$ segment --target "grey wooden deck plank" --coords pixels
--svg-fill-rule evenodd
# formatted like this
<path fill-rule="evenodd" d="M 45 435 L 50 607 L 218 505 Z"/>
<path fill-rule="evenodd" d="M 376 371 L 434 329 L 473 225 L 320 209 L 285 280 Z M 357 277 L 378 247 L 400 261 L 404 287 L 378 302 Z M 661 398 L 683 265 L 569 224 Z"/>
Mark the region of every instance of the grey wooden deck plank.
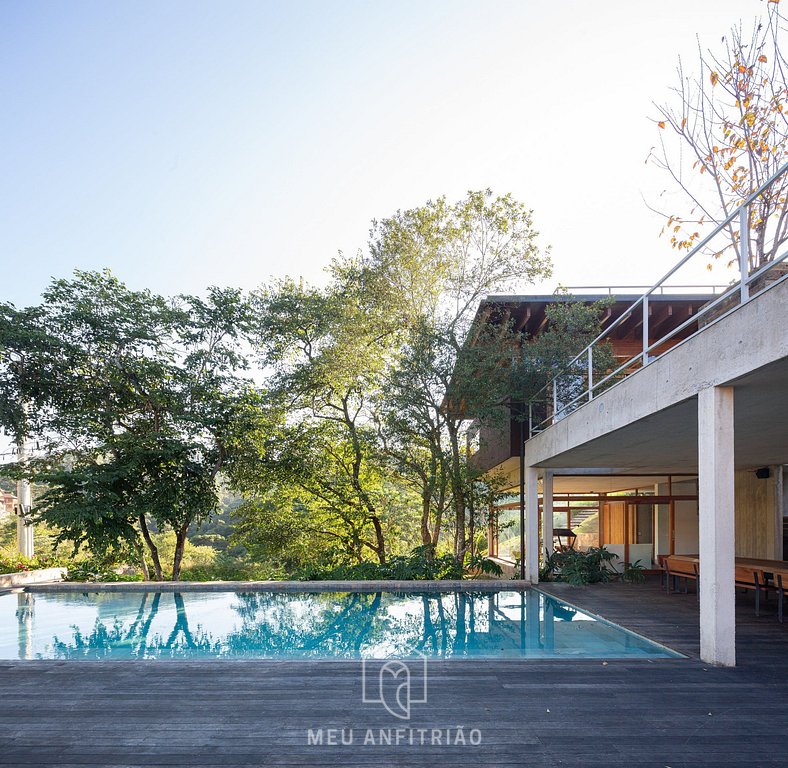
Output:
<path fill-rule="evenodd" d="M 69 768 L 73 766 L 222 766 L 407 766 L 478 765 L 543 767 L 598 766 L 775 766 L 788 764 L 788 625 L 779 625 L 769 610 L 756 620 L 748 596 L 739 596 L 737 624 L 739 665 L 736 669 L 714 669 L 698 661 L 697 604 L 693 595 L 666 596 L 653 584 L 640 587 L 613 585 L 574 589 L 550 584 L 544 589 L 691 656 L 683 660 L 473 661 L 429 662 L 429 705 L 415 705 L 410 725 L 415 728 L 466 726 L 482 730 L 482 746 L 308 746 L 307 728 L 393 729 L 403 725 L 377 705 L 360 702 L 360 663 L 352 661 L 226 661 L 0 662 L 0 765 Z"/>

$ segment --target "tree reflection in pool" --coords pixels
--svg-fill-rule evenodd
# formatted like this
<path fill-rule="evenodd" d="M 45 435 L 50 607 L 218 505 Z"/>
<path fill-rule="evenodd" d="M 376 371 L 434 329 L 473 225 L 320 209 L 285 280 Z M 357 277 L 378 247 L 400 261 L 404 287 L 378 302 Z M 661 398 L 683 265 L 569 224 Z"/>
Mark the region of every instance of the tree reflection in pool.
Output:
<path fill-rule="evenodd" d="M 589 615 L 535 590 L 488 592 L 431 592 L 122 591 L 34 592 L 0 595 L 0 658 L 51 659 L 270 658 L 406 658 L 420 653 L 429 658 L 664 658 L 678 655 L 641 637 Z"/>

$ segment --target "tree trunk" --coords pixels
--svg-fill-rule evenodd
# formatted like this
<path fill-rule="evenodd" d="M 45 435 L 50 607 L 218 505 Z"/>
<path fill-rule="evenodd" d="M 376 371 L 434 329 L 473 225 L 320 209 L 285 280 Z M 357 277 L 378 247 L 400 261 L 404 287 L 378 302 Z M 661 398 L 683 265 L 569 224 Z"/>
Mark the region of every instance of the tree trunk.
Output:
<path fill-rule="evenodd" d="M 381 564 L 386 563 L 385 540 L 380 519 L 377 515 L 375 505 L 361 483 L 361 470 L 364 458 L 356 424 L 348 409 L 349 392 L 342 400 L 342 407 L 344 418 L 344 422 L 349 432 L 353 448 L 353 456 L 352 469 L 350 475 L 352 486 L 357 494 L 375 529 L 375 545 L 373 549 L 376 553 Z"/>
<path fill-rule="evenodd" d="M 435 523 L 433 528 L 432 537 L 432 541 L 431 541 L 433 552 L 437 549 L 441 531 L 442 515 L 442 509 L 437 514 Z"/>
<path fill-rule="evenodd" d="M 421 528 L 421 538 L 423 546 L 432 546 L 432 537 L 429 526 L 429 520 L 431 505 L 431 494 L 429 494 L 425 491 L 422 497 Z"/>
<path fill-rule="evenodd" d="M 457 425 L 449 419 L 446 425 L 450 440 L 451 456 L 451 485 L 455 515 L 454 550 L 454 558 L 460 564 L 463 560 L 467 547 L 466 540 L 465 489 L 460 456 L 459 437 Z"/>
<path fill-rule="evenodd" d="M 174 555 L 172 574 L 172 581 L 179 581 L 181 568 L 185 545 L 188 534 L 188 522 L 181 527 L 181 528 L 176 531 L 176 543 Z"/>
<path fill-rule="evenodd" d="M 468 517 L 469 525 L 469 537 L 468 541 L 470 552 L 470 556 L 473 557 L 475 553 L 475 511 L 473 503 L 473 494 L 471 493 L 470 501 L 471 500 Z"/>
<path fill-rule="evenodd" d="M 378 557 L 380 564 L 386 564 L 385 541 L 382 526 L 380 520 L 376 515 L 372 515 L 370 519 L 373 525 L 375 532 L 375 542 L 376 544 L 375 551 Z"/>
<path fill-rule="evenodd" d="M 464 558 L 467 547 L 466 540 L 466 520 L 464 498 L 455 496 L 454 504 L 455 514 L 454 558 L 460 564 Z M 455 489 L 455 494 L 459 492 L 461 495 L 462 489 Z"/>
<path fill-rule="evenodd" d="M 422 498 L 421 533 L 422 545 L 429 548 L 429 559 L 432 560 L 436 550 L 440 536 L 443 511 L 442 505 L 443 501 L 439 502 L 438 507 L 435 511 L 435 518 L 430 529 L 430 515 L 432 507 L 431 500 L 432 493 L 428 497 L 426 494 Z"/>
<path fill-rule="evenodd" d="M 441 480 L 440 490 L 436 507 L 435 518 L 433 525 L 432 538 L 432 548 L 435 553 L 439 540 L 442 527 L 442 521 L 445 510 L 446 498 L 446 484 L 445 480 Z"/>
<path fill-rule="evenodd" d="M 163 581 L 163 574 L 158 549 L 151 537 L 144 514 L 140 514 L 139 519 L 140 529 L 144 540 L 150 551 L 155 572 L 155 581 Z"/>
<path fill-rule="evenodd" d="M 144 580 L 146 581 L 150 580 L 150 575 L 147 563 L 145 557 L 145 553 L 143 547 L 137 543 L 135 547 L 137 554 L 139 562 L 143 575 Z"/>

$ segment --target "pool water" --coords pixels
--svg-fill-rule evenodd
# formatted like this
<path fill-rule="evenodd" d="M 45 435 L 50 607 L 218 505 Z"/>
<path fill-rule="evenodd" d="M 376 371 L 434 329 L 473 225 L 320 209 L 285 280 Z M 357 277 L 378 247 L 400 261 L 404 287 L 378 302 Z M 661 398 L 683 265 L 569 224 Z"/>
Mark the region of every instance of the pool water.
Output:
<path fill-rule="evenodd" d="M 216 591 L 95 591 L 0 593 L 0 659 L 141 659 L 250 658 L 284 659 L 311 658 L 406 658 L 420 654 L 432 658 L 525 659 L 576 658 L 668 658 L 680 655 L 536 590 L 483 593 L 453 592 L 336 592 Z"/>

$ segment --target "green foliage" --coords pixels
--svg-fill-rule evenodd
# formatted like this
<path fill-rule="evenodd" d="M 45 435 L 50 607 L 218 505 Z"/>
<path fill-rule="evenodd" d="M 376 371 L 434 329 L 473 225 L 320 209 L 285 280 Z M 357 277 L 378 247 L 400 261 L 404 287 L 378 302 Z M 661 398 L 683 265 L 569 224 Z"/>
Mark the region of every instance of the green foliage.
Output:
<path fill-rule="evenodd" d="M 549 557 L 540 572 L 540 579 L 548 580 L 552 578 L 569 583 L 576 586 L 610 581 L 614 576 L 614 572 L 610 566 L 616 555 L 603 547 L 599 548 L 590 548 L 586 551 L 575 550 L 571 549 L 560 552 L 556 551 Z"/>
<path fill-rule="evenodd" d="M 641 584 L 646 582 L 645 569 L 640 560 L 633 563 L 624 563 L 624 567 L 621 576 L 621 580 L 627 583 L 636 584 Z"/>
<path fill-rule="evenodd" d="M 482 555 L 476 554 L 468 558 L 467 566 L 471 572 L 477 572 L 484 575 L 498 577 L 503 576 L 503 571 L 500 565 L 493 560 Z"/>
<path fill-rule="evenodd" d="M 315 546 L 321 538 L 313 531 L 309 508 L 294 499 L 289 504 L 283 492 L 280 496 L 275 490 L 265 498 L 256 497 L 245 501 L 233 510 L 232 519 L 234 525 L 230 540 L 232 544 L 241 546 L 252 561 L 268 563 L 289 573 L 297 571 L 308 564 L 326 566 L 334 563 L 329 542 L 325 542 L 326 546 Z"/>
<path fill-rule="evenodd" d="M 539 574 L 540 581 L 554 580 L 567 582 L 576 586 L 609 581 L 619 579 L 625 583 L 640 584 L 645 582 L 645 569 L 640 561 L 623 564 L 623 569 L 620 574 L 612 568 L 612 562 L 619 557 L 603 547 L 597 548 L 592 547 L 585 551 L 572 549 L 553 553 L 543 561 Z"/>
<path fill-rule="evenodd" d="M 9 477 L 31 478 L 42 486 L 33 506 L 36 519 L 52 528 L 55 546 L 69 546 L 84 576 L 113 578 L 119 564 L 130 564 L 153 578 L 225 579 L 278 577 L 292 573 L 404 579 L 459 578 L 466 572 L 499 576 L 499 566 L 484 557 L 487 518 L 506 485 L 505 478 L 482 475 L 469 464 L 466 445 L 470 417 L 488 423 L 509 421 L 511 404 L 523 401 L 573 356 L 598 329 L 600 309 L 564 302 L 550 309 L 551 329 L 536 340 L 524 339 L 505 317 L 473 326 L 480 300 L 550 275 L 549 255 L 539 248 L 530 210 L 513 199 L 484 189 L 451 204 L 443 198 L 374 223 L 368 253 L 335 259 L 321 288 L 285 278 L 245 295 L 241 290 L 210 288 L 204 296 L 165 297 L 128 288 L 107 272 L 76 272 L 73 279 L 53 281 L 39 306 L 23 309 L 0 303 L 0 426 L 12 437 L 38 440 L 43 457 L 9 469 Z M 595 363 L 603 370 L 607 360 L 601 352 Z M 258 369 L 252 378 L 246 354 Z"/>
<path fill-rule="evenodd" d="M 285 578 L 286 573 L 270 564 L 261 564 L 242 557 L 235 557 L 226 553 L 218 552 L 210 563 L 199 565 L 185 564 L 182 571 L 182 578 L 187 581 L 243 581 L 276 580 Z"/>
<path fill-rule="evenodd" d="M 189 530 L 189 541 L 196 545 L 210 546 L 222 553 L 226 553 L 234 557 L 243 557 L 247 554 L 243 545 L 232 540 L 235 530 L 234 513 L 244 501 L 240 496 L 230 495 L 223 495 L 219 507 L 206 518 L 198 523 L 193 523 Z"/>
<path fill-rule="evenodd" d="M 268 500 L 275 487 L 286 510 L 310 509 L 310 528 L 322 539 L 329 538 L 352 559 L 360 560 L 369 555 L 384 563 L 392 547 L 385 535 L 398 511 L 393 507 L 402 495 L 393 491 L 377 447 L 371 403 L 380 388 L 382 374 L 396 329 L 386 312 L 384 297 L 379 295 L 361 259 L 340 259 L 332 264 L 330 284 L 319 290 L 286 279 L 253 294 L 258 324 L 253 328 L 252 341 L 261 364 L 271 372 L 256 426 L 248 436 L 251 449 L 245 462 L 239 462 L 230 472 L 234 487 Z"/>
<path fill-rule="evenodd" d="M 41 555 L 30 558 L 23 556 L 18 552 L 11 549 L 4 549 L 0 551 L 0 574 L 10 573 L 57 567 L 70 567 L 72 562 L 69 558 L 50 555 Z"/>
<path fill-rule="evenodd" d="M 131 574 L 119 573 L 113 568 L 111 563 L 104 560 L 94 558 L 75 561 L 68 566 L 67 580 L 77 582 L 128 582 L 139 581 L 142 577 L 138 574 Z"/>
<path fill-rule="evenodd" d="M 365 561 L 349 565 L 342 565 L 329 568 L 307 567 L 297 576 L 300 580 L 455 580 L 464 578 L 467 572 L 479 572 L 489 575 L 499 575 L 503 572 L 495 562 L 480 556 L 468 559 L 467 568 L 459 565 L 451 553 L 433 554 L 430 546 L 422 546 L 414 549 L 409 555 L 392 557 L 384 564 Z"/>
<path fill-rule="evenodd" d="M 17 475 L 25 474 L 49 487 L 36 506 L 37 518 L 59 528 L 60 538 L 91 549 L 99 557 L 124 550 L 134 551 L 139 562 L 147 545 L 157 576 L 161 577 L 160 557 L 147 534 L 148 523 L 177 532 L 172 574 L 176 579 L 189 526 L 207 517 L 218 505 L 217 473 L 230 462 L 244 428 L 249 384 L 234 375 L 246 365 L 237 347 L 248 320 L 248 306 L 239 290 L 209 289 L 207 299 L 185 296 L 170 301 L 146 291 L 134 293 L 107 272 L 77 272 L 74 280 L 55 280 L 45 293 L 41 306 L 20 311 L 9 305 L 0 306 L 0 417 L 3 427 L 17 438 L 21 435 L 36 437 L 46 451 L 46 459 L 14 468 Z"/>
<path fill-rule="evenodd" d="M 468 520 L 476 520 L 472 496 L 478 476 L 469 469 L 466 458 L 466 419 L 471 418 L 500 417 L 500 407 L 506 398 L 506 376 L 501 376 L 501 362 L 511 356 L 512 338 L 485 326 L 474 330 L 474 336 L 484 335 L 483 343 L 466 344 L 478 305 L 489 293 L 504 292 L 519 284 L 550 276 L 550 259 L 538 248 L 530 210 L 508 195 L 496 197 L 488 190 L 469 192 L 466 198 L 450 205 L 444 197 L 375 223 L 371 235 L 371 271 L 387 297 L 387 308 L 404 330 L 390 371 L 380 420 L 382 439 L 397 469 L 417 491 L 423 505 L 420 523 L 422 543 L 436 545 L 443 526 L 452 533 L 454 558 L 461 564 L 474 538 L 466 528 Z"/>
<path fill-rule="evenodd" d="M 612 304 L 613 298 L 588 304 L 575 300 L 567 293 L 558 293 L 556 302 L 546 306 L 545 313 L 549 322 L 546 329 L 535 337 L 522 340 L 516 364 L 511 367 L 511 380 L 508 386 L 516 403 L 533 402 L 533 415 L 539 422 L 548 415 L 544 404 L 553 400 L 552 388 L 542 391 L 555 378 L 559 403 L 571 403 L 587 386 L 588 361 L 585 357 L 571 365 L 568 364 L 599 335 L 604 311 Z M 616 362 L 610 343 L 602 343 L 594 349 L 593 358 L 594 380 L 598 382 L 615 368 Z M 522 408 L 523 419 L 527 414 L 527 410 Z M 603 387 L 594 390 L 597 394 Z"/>

